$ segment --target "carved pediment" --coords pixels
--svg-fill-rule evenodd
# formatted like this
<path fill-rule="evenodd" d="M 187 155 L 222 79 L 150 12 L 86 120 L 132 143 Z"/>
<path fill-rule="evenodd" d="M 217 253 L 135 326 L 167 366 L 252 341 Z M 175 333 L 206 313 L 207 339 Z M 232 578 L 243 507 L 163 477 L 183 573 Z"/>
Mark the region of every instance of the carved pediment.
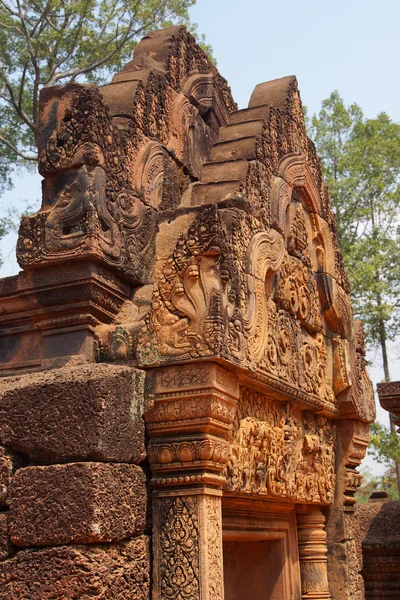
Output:
<path fill-rule="evenodd" d="M 77 259 L 90 259 L 105 263 L 133 282 L 144 283 L 151 277 L 154 260 L 158 212 L 178 206 L 182 195 L 192 180 L 200 178 L 203 163 L 207 161 L 221 125 L 227 124 L 229 112 L 236 108 L 227 85 L 185 28 L 173 27 L 166 30 L 149 34 L 136 48 L 134 59 L 114 78 L 112 83 L 99 89 L 95 86 L 73 84 L 43 90 L 40 103 L 40 132 L 39 147 L 40 173 L 44 176 L 42 208 L 35 215 L 23 217 L 20 228 L 17 253 L 19 263 L 23 268 L 30 269 Z"/>
<path fill-rule="evenodd" d="M 350 302 L 348 281 L 337 242 L 334 219 L 323 183 L 320 165 L 312 145 L 306 137 L 296 83 L 292 77 L 273 83 L 272 101 L 277 98 L 277 90 L 281 85 L 279 105 L 272 104 L 268 96 L 268 86 L 252 97 L 249 109 L 231 114 L 228 124 L 220 129 L 218 140 L 211 152 L 211 159 L 200 182 L 188 188 L 184 203 L 191 218 L 187 231 L 178 235 L 174 246 L 169 238 L 171 254 L 159 262 L 151 309 L 140 325 L 137 352 L 140 364 L 147 365 L 214 356 L 234 364 L 244 372 L 278 392 L 280 397 L 294 400 L 333 414 L 353 414 L 367 421 L 373 418 L 372 393 L 366 387 L 367 377 L 360 364 Z M 163 246 L 161 229 L 159 246 Z"/>
<path fill-rule="evenodd" d="M 35 215 L 22 218 L 17 254 L 22 267 L 32 270 L 52 263 L 60 265 L 72 259 L 102 262 L 133 286 L 132 299 L 124 304 L 113 328 L 98 327 L 94 337 L 97 360 L 135 360 L 144 367 L 210 358 L 230 364 L 246 379 L 251 378 L 261 387 L 274 390 L 279 397 L 334 416 L 347 415 L 369 421 L 373 418 L 372 394 L 363 359 L 361 335 L 353 322 L 347 276 L 338 244 L 335 221 L 314 146 L 307 136 L 296 79 L 291 76 L 256 86 L 247 109 L 237 111 L 227 84 L 184 28 L 176 27 L 151 33 L 137 47 L 133 60 L 105 87 L 73 85 L 43 91 L 41 102 L 40 170 L 44 178 L 43 206 Z"/>

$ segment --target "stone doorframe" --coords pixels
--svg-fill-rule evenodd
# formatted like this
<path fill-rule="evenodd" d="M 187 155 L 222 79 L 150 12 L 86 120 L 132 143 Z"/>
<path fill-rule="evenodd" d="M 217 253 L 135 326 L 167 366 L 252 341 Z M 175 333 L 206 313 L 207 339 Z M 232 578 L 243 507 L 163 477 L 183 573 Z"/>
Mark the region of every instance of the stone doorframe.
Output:
<path fill-rule="evenodd" d="M 241 585 L 249 596 L 258 597 L 260 581 L 263 589 L 263 599 L 276 600 L 296 600 L 301 598 L 301 588 L 299 558 L 296 525 L 296 508 L 294 504 L 226 494 L 222 499 L 222 513 L 225 589 L 230 597 L 232 588 L 237 593 L 241 594 Z M 251 547 L 257 548 L 256 559 L 253 563 L 254 553 Z M 230 567 L 234 568 L 236 572 L 230 573 Z"/>
<path fill-rule="evenodd" d="M 224 600 L 223 567 L 223 531 L 221 502 L 225 480 L 223 473 L 229 457 L 229 437 L 235 416 L 239 394 L 239 381 L 237 375 L 214 363 L 193 363 L 156 368 L 148 372 L 148 410 L 146 414 L 146 423 L 150 438 L 148 454 L 153 477 L 151 483 L 153 490 L 153 547 L 154 559 L 152 600 Z M 298 550 L 301 578 L 301 596 L 297 583 L 293 584 L 293 599 L 331 600 L 327 577 L 327 551 L 324 515 L 318 505 L 296 505 Z M 235 499 L 224 498 L 224 506 L 235 506 Z M 283 527 L 278 537 L 285 537 L 287 528 Z M 290 550 L 293 558 L 293 536 Z"/>

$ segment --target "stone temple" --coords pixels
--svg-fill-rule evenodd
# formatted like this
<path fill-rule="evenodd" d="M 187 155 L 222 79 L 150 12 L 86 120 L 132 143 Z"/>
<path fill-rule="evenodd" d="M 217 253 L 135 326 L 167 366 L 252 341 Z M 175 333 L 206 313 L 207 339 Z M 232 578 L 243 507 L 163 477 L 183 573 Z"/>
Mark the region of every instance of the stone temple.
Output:
<path fill-rule="evenodd" d="M 43 191 L 42 207 L 35 215 L 22 217 L 17 248 L 20 274 L 0 280 L 0 599 L 229 600 L 364 600 L 364 586 L 355 531 L 355 493 L 362 479 L 356 470 L 366 452 L 374 409 L 373 390 L 366 371 L 362 324 L 353 320 L 347 276 L 338 244 L 335 221 L 313 143 L 307 137 L 296 79 L 291 76 L 257 85 L 246 109 L 238 110 L 226 81 L 183 27 L 149 33 L 137 46 L 133 60 L 104 87 L 74 84 L 42 90 L 39 152 Z"/>

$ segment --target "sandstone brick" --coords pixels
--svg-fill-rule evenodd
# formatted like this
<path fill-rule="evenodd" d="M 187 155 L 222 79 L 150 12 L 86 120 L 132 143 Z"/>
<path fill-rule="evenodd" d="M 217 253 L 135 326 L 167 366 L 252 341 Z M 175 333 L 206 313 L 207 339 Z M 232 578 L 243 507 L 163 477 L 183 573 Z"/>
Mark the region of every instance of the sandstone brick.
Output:
<path fill-rule="evenodd" d="M 5 512 L 0 514 L 0 561 L 5 559 L 13 552 L 13 547 L 10 541 L 8 533 L 8 514 L 9 513 Z"/>
<path fill-rule="evenodd" d="M 9 451 L 4 447 L 0 446 L 0 507 L 4 507 L 7 506 L 7 498 L 8 490 L 14 471 L 21 465 L 21 461 L 19 457 L 14 453 Z"/>
<path fill-rule="evenodd" d="M 147 536 L 141 536 L 136 539 L 108 546 L 95 545 L 91 546 L 61 547 L 46 549 L 21 551 L 14 557 L 0 564 L 0 600 L 22 599 L 21 600 L 89 600 L 148 600 L 150 571 L 149 548 Z"/>
<path fill-rule="evenodd" d="M 145 477 L 141 469 L 133 465 L 90 463 L 74 463 L 70 464 L 21 468 L 15 475 L 10 490 L 10 516 L 9 529 L 12 542 L 21 547 L 72 544 L 81 544 L 119 541 L 143 533 L 145 525 L 146 511 L 146 498 Z"/>
<path fill-rule="evenodd" d="M 4 379 L 0 385 L 0 442 L 12 449 L 27 454 L 34 463 L 45 464 L 91 460 L 110 462 L 141 462 L 145 456 L 143 411 L 144 413 L 144 372 L 124 366 L 104 365 L 86 365 L 77 367 L 69 367 Z"/>

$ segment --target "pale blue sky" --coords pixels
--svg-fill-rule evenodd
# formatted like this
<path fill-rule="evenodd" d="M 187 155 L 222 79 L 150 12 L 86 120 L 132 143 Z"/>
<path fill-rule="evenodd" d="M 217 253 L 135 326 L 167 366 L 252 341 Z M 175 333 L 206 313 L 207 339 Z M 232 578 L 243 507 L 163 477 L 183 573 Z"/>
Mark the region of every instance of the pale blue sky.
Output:
<path fill-rule="evenodd" d="M 257 83 L 288 75 L 297 75 L 303 103 L 307 105 L 311 113 L 318 111 L 322 100 L 326 97 L 337 88 L 347 103 L 357 102 L 369 118 L 385 110 L 395 121 L 400 121 L 400 105 L 398 101 L 400 90 L 399 68 L 400 42 L 399 32 L 400 14 L 400 2 L 396 0 L 284 0 L 280 2 L 264 0 L 199 0 L 191 10 L 192 20 L 197 22 L 199 32 L 205 33 L 208 42 L 212 45 L 220 72 L 230 83 L 234 97 L 241 108 L 246 107 L 251 93 Z"/>
<path fill-rule="evenodd" d="M 400 0 L 289 0 L 278 2 L 262 0 L 197 0 L 197 4 L 191 10 L 192 20 L 198 23 L 198 31 L 205 34 L 207 42 L 212 45 L 220 72 L 230 83 L 234 97 L 240 108 L 246 107 L 255 84 L 287 75 L 297 75 L 302 99 L 312 115 L 319 110 L 321 101 L 337 88 L 347 104 L 357 102 L 371 119 L 384 110 L 394 121 L 400 121 L 400 79 L 399 74 L 400 40 L 399 32 L 400 14 Z M 22 198 L 34 203 L 40 199 L 40 177 L 19 175 L 16 179 L 16 190 L 3 195 L 3 205 L 19 205 Z M 2 242 L 2 252 L 6 262 L 0 270 L 0 277 L 17 273 L 13 250 L 14 235 Z M 399 345 L 391 350 L 392 379 L 400 379 Z M 378 357 L 370 371 L 374 382 L 381 380 Z M 382 411 L 380 418 L 385 421 L 387 415 Z"/>

